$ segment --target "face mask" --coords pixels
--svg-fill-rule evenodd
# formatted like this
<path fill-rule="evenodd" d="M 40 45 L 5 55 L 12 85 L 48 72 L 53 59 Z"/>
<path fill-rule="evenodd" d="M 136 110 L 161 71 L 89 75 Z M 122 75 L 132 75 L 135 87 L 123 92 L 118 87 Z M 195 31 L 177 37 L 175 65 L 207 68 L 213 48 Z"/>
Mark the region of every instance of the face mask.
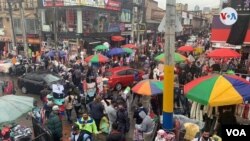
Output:
<path fill-rule="evenodd" d="M 209 137 L 203 137 L 204 140 L 207 141 L 209 140 Z"/>

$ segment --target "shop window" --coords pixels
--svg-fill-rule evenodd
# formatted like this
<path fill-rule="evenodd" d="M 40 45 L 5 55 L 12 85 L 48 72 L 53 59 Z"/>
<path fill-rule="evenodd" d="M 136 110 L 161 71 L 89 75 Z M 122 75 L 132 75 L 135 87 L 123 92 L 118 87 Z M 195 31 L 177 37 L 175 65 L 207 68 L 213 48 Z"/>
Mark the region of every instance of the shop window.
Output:
<path fill-rule="evenodd" d="M 38 30 L 39 29 L 38 25 L 38 21 L 34 19 L 26 19 L 26 32 L 29 34 L 38 34 L 39 33 Z"/>
<path fill-rule="evenodd" d="M 76 21 L 77 23 L 76 10 L 74 9 L 66 9 L 68 10 L 62 9 L 64 10 L 58 10 L 57 14 L 58 16 L 58 26 L 57 28 L 59 32 L 76 32 L 77 25 Z"/>
<path fill-rule="evenodd" d="M 0 21 L 0 28 L 4 28 L 3 23 L 3 18 L 1 16 Z"/>
<path fill-rule="evenodd" d="M 21 20 L 19 19 L 13 19 L 14 26 L 14 30 L 16 34 L 21 34 L 22 33 L 21 26 Z"/>
<path fill-rule="evenodd" d="M 34 0 L 25 0 L 25 8 L 29 9 L 34 8 Z"/>
<path fill-rule="evenodd" d="M 83 13 L 83 30 L 84 34 L 101 32 L 120 32 L 120 23 L 119 21 L 120 13 L 113 13 L 100 11 L 88 10 L 84 10 Z"/>

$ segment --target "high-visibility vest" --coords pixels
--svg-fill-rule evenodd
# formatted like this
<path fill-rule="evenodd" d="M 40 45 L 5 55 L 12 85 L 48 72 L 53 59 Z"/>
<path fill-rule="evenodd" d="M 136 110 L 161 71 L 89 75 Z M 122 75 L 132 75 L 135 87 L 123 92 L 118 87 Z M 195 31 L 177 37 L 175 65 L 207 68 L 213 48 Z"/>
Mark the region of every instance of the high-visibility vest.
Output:
<path fill-rule="evenodd" d="M 86 132 L 97 134 L 98 133 L 97 128 L 95 122 L 92 118 L 89 117 L 88 120 L 84 120 L 83 118 L 77 119 L 76 125 L 77 124 L 78 125 L 80 130 L 83 131 L 88 131 Z"/>

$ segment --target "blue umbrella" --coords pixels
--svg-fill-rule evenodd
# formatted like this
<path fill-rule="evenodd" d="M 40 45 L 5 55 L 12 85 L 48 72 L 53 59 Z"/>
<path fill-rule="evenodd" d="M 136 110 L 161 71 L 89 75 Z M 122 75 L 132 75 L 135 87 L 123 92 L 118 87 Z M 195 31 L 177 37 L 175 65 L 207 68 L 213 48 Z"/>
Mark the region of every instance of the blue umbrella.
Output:
<path fill-rule="evenodd" d="M 62 50 L 59 51 L 59 56 L 62 57 L 64 57 L 66 54 L 66 52 Z"/>
<path fill-rule="evenodd" d="M 55 51 L 52 50 L 50 51 L 47 53 L 46 52 L 46 56 L 50 57 L 54 57 L 55 55 Z"/>
<path fill-rule="evenodd" d="M 122 48 L 113 48 L 111 49 L 107 52 L 108 57 L 109 56 L 120 55 L 126 53 Z"/>

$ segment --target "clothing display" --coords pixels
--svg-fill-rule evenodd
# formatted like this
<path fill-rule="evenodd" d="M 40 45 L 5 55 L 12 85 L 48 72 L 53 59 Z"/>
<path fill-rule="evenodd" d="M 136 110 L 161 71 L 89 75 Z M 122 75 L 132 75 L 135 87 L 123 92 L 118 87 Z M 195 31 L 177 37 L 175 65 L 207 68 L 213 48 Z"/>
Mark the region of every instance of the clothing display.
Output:
<path fill-rule="evenodd" d="M 184 139 L 189 140 L 193 140 L 198 132 L 200 131 L 200 129 L 198 125 L 191 123 L 185 123 L 184 126 L 186 130 L 186 132 L 184 138 Z"/>
<path fill-rule="evenodd" d="M 250 120 L 250 104 L 240 104 L 236 106 L 236 108 L 235 115 L 240 117 L 244 119 Z"/>

